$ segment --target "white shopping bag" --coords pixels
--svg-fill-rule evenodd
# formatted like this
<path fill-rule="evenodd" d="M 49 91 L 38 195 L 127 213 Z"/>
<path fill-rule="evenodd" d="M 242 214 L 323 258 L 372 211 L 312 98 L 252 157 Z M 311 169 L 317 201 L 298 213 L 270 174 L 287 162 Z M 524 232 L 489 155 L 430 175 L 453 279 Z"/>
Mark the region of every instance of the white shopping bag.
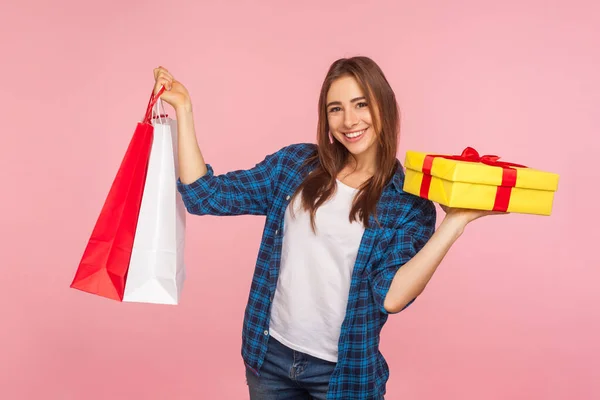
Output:
<path fill-rule="evenodd" d="M 185 278 L 184 253 L 184 243 L 186 210 L 176 185 L 178 175 L 177 150 L 177 122 L 156 112 L 162 108 L 162 103 L 159 99 L 154 111 L 156 116 L 153 118 L 154 136 L 142 200 L 125 287 L 123 301 L 166 304 L 178 304 Z"/>

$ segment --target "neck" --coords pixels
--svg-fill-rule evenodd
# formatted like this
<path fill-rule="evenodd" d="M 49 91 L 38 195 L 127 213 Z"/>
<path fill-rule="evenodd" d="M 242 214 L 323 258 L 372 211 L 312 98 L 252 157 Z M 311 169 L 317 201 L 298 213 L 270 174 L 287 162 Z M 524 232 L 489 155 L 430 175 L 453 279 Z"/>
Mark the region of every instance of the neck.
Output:
<path fill-rule="evenodd" d="M 376 170 L 376 161 L 374 156 L 370 154 L 362 154 L 358 155 L 348 155 L 347 164 L 348 168 L 357 173 L 365 174 L 370 175 L 374 175 Z"/>

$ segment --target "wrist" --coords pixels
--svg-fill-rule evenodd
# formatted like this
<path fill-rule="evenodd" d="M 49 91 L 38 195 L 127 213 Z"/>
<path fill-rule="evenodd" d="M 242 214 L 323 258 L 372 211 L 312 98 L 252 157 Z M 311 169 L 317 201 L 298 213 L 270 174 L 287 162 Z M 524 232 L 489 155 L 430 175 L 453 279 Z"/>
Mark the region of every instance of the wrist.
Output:
<path fill-rule="evenodd" d="M 188 114 L 192 113 L 192 105 L 189 101 L 175 107 L 175 110 L 177 115 L 184 114 Z"/>
<path fill-rule="evenodd" d="M 447 229 L 451 230 L 454 234 L 457 237 L 461 236 L 465 229 L 469 221 L 464 215 L 452 213 L 447 213 L 440 226 L 440 229 L 443 225 Z"/>

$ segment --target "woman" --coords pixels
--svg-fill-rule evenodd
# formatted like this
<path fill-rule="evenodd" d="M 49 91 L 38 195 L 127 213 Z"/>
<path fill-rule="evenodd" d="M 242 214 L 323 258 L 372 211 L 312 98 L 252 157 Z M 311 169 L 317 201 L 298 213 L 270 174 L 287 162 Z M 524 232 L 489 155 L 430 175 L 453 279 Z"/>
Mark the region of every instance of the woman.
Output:
<path fill-rule="evenodd" d="M 266 215 L 266 221 L 245 315 L 242 336 L 242 352 L 251 399 L 382 399 L 389 374 L 386 362 L 379 351 L 379 334 L 389 315 L 403 310 L 421 293 L 450 247 L 460 236 L 468 223 L 492 212 L 471 210 L 445 209 L 446 216 L 435 232 L 435 206 L 430 201 L 402 192 L 404 173 L 396 156 L 399 133 L 399 113 L 394 93 L 380 68 L 368 57 L 355 57 L 334 61 L 327 74 L 319 97 L 317 144 L 293 144 L 269 155 L 252 169 L 215 176 L 211 166 L 205 163 L 195 136 L 191 99 L 186 89 L 163 67 L 155 69 L 156 92 L 162 85 L 167 89 L 161 97 L 176 110 L 178 129 L 179 190 L 190 213 L 200 215 Z"/>

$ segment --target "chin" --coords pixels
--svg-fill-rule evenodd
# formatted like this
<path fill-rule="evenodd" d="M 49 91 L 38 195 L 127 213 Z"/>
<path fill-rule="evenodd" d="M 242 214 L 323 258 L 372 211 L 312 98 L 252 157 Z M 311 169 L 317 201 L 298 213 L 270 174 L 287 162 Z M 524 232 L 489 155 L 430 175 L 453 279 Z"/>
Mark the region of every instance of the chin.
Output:
<path fill-rule="evenodd" d="M 369 149 L 369 147 L 361 146 L 349 146 L 345 145 L 346 148 L 349 152 L 350 153 L 355 156 L 359 156 L 364 153 Z"/>

